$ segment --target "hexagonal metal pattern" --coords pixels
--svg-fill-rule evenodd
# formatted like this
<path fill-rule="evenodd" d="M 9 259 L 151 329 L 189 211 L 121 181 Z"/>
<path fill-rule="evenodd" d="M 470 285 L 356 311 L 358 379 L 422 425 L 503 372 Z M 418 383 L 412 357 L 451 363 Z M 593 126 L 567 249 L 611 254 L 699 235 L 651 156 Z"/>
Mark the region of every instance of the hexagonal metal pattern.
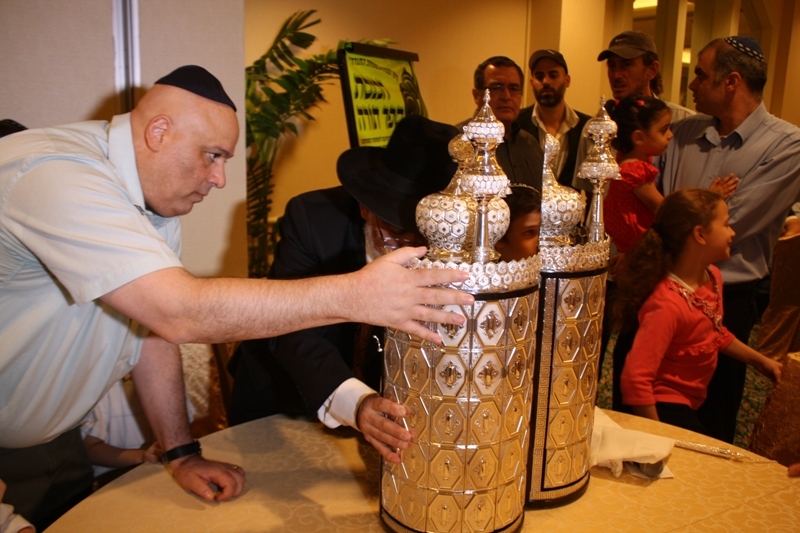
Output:
<path fill-rule="evenodd" d="M 407 351 L 403 354 L 401 362 L 401 372 L 409 389 L 419 393 L 428 393 L 426 386 L 428 382 L 429 368 L 427 359 L 422 348 L 409 347 Z"/>
<path fill-rule="evenodd" d="M 503 366 L 495 353 L 485 353 L 478 361 L 473 370 L 473 382 L 481 395 L 486 396 L 492 396 L 497 392 L 502 380 Z"/>
<path fill-rule="evenodd" d="M 508 384 L 511 391 L 516 391 L 527 383 L 527 376 L 529 369 L 528 363 L 530 359 L 526 353 L 524 347 L 514 347 L 509 350 L 509 356 L 506 367 Z"/>
<path fill-rule="evenodd" d="M 395 509 L 398 499 L 398 491 L 393 474 L 389 470 L 384 469 L 382 474 L 381 487 L 381 505 L 389 514 L 395 514 Z"/>
<path fill-rule="evenodd" d="M 559 333 L 556 345 L 556 353 L 562 365 L 574 362 L 577 358 L 581 347 L 581 336 L 578 327 L 574 324 L 565 324 Z"/>
<path fill-rule="evenodd" d="M 562 407 L 571 405 L 575 398 L 579 383 L 574 371 L 571 367 L 554 368 L 554 370 L 551 388 L 551 406 L 556 407 Z"/>
<path fill-rule="evenodd" d="M 429 420 L 428 411 L 423 398 L 416 394 L 411 393 L 403 404 L 408 408 L 410 412 L 404 419 L 406 428 L 412 431 L 422 439 L 424 440 Z"/>
<path fill-rule="evenodd" d="M 490 492 L 476 494 L 467 505 L 465 512 L 465 517 L 466 531 L 475 532 L 482 532 L 494 530 L 495 504 L 495 490 Z"/>
<path fill-rule="evenodd" d="M 576 429 L 579 441 L 588 442 L 590 441 L 591 433 L 593 426 L 593 417 L 594 407 L 593 402 L 586 402 L 577 406 L 576 414 L 575 418 L 576 422 Z"/>
<path fill-rule="evenodd" d="M 410 447 L 402 453 L 401 471 L 406 480 L 419 484 L 424 479 L 427 474 L 428 466 L 428 455 L 426 451 L 427 445 L 422 443 L 413 443 Z"/>
<path fill-rule="evenodd" d="M 535 313 L 532 312 L 529 298 L 519 298 L 510 313 L 510 323 L 509 330 L 515 343 L 527 341 L 531 331 L 535 326 Z"/>
<path fill-rule="evenodd" d="M 548 434 L 550 446 L 554 448 L 562 448 L 567 446 L 572 440 L 575 427 L 575 421 L 569 408 L 556 410 L 552 415 Z"/>
<path fill-rule="evenodd" d="M 438 441 L 444 444 L 454 445 L 459 441 L 461 436 L 466 430 L 466 418 L 459 406 L 455 403 L 445 402 L 437 409 L 432 418 L 432 423 L 434 434 Z"/>
<path fill-rule="evenodd" d="M 430 474 L 433 480 L 439 488 L 448 491 L 463 490 L 464 481 L 463 476 L 465 470 L 464 465 L 463 450 L 445 449 L 441 449 L 432 457 L 430 465 Z"/>
<path fill-rule="evenodd" d="M 479 312 L 476 319 L 476 331 L 483 346 L 496 346 L 504 342 L 506 322 L 506 314 L 501 307 L 499 302 L 487 302 Z"/>
<path fill-rule="evenodd" d="M 457 396 L 462 389 L 468 378 L 467 371 L 463 362 L 460 358 L 455 355 L 447 354 L 440 358 L 434 369 L 434 381 L 436 385 L 434 392 L 446 396 Z"/>
<path fill-rule="evenodd" d="M 410 483 L 405 483 L 401 488 L 398 500 L 397 513 L 399 519 L 410 527 L 419 530 L 424 527 L 427 510 L 427 503 L 419 487 Z"/>
<path fill-rule="evenodd" d="M 468 326 L 467 324 L 460 325 L 446 324 L 437 324 L 437 331 L 441 337 L 445 347 L 454 346 L 459 346 L 462 342 L 467 332 Z M 460 306 L 449 305 L 442 308 L 444 310 L 466 318 L 465 310 Z"/>
<path fill-rule="evenodd" d="M 588 457 L 597 387 L 597 364 L 599 357 L 601 327 L 604 308 L 606 272 L 591 276 L 562 278 L 555 274 L 543 275 L 543 291 L 537 327 L 541 329 L 541 345 L 537 346 L 536 368 L 532 372 L 537 378 L 533 388 L 534 406 L 530 421 L 531 455 L 532 459 L 529 465 L 530 492 L 524 496 L 527 501 L 557 500 L 581 489 L 588 478 Z"/>
<path fill-rule="evenodd" d="M 593 401 L 596 393 L 597 379 L 594 363 L 585 363 L 575 368 L 578 375 L 580 397 L 582 401 L 587 402 Z"/>
<path fill-rule="evenodd" d="M 528 416 L 529 408 L 523 396 L 518 394 L 511 396 L 504 409 L 503 425 L 505 432 L 505 436 L 510 437 L 515 437 L 521 431 L 527 430 L 528 424 Z"/>
<path fill-rule="evenodd" d="M 578 479 L 587 473 L 590 459 L 590 445 L 589 441 L 585 440 L 576 443 L 573 447 L 573 456 L 572 463 L 574 471 L 573 474 L 573 478 Z"/>
<path fill-rule="evenodd" d="M 585 325 L 584 332 L 582 336 L 582 352 L 585 359 L 590 361 L 599 356 L 601 336 L 601 321 L 596 318 L 593 318 L 588 320 Z"/>
<path fill-rule="evenodd" d="M 499 529 L 513 522 L 522 511 L 520 503 L 522 494 L 519 486 L 514 483 L 510 483 L 499 489 L 500 493 L 498 500 L 495 521 L 495 528 Z"/>
<path fill-rule="evenodd" d="M 462 508 L 455 496 L 447 494 L 438 494 L 434 498 L 429 507 L 429 531 L 443 532 L 460 531 L 456 526 L 461 522 Z"/>
<path fill-rule="evenodd" d="M 510 441 L 505 445 L 505 449 L 501 452 L 499 476 L 502 483 L 514 482 L 514 479 L 524 474 L 522 467 L 524 463 L 523 456 L 523 441 L 518 439 Z"/>
<path fill-rule="evenodd" d="M 527 457 L 535 332 L 535 315 L 537 296 L 535 292 L 518 298 L 485 301 L 480 299 L 472 306 L 453 306 L 444 308 L 466 317 L 466 323 L 459 327 L 431 325 L 443 338 L 442 346 L 435 346 L 395 330 L 387 332 L 383 393 L 407 406 L 411 412 L 400 421 L 406 427 L 415 431 L 418 437 L 414 445 L 402 454 L 403 461 L 398 465 L 383 462 L 381 484 L 383 509 L 400 524 L 412 530 L 446 532 L 489 531 L 520 519 L 524 502 L 524 473 Z"/>
<path fill-rule="evenodd" d="M 550 488 L 562 486 L 569 482 L 571 478 L 572 462 L 572 456 L 567 450 L 561 449 L 557 449 L 547 458 L 546 471 L 546 482 L 545 487 Z"/>
<path fill-rule="evenodd" d="M 479 448 L 468 461 L 466 467 L 467 478 L 466 489 L 473 491 L 481 491 L 498 486 L 495 482 L 495 476 L 497 475 L 499 464 L 498 458 L 490 446 L 485 448 Z"/>
<path fill-rule="evenodd" d="M 400 355 L 398 346 L 396 340 L 387 340 L 384 349 L 384 372 L 388 380 L 395 381 L 398 379 L 398 375 L 400 368 Z"/>
<path fill-rule="evenodd" d="M 567 320 L 577 318 L 583 310 L 585 290 L 579 280 L 572 279 L 562 280 L 563 284 L 559 307 L 559 311 Z"/>
<path fill-rule="evenodd" d="M 469 439 L 470 443 L 484 444 L 488 444 L 494 441 L 499 431 L 501 415 L 497 406 L 494 402 L 486 401 L 488 402 L 482 402 L 470 419 L 470 426 Z"/>
<path fill-rule="evenodd" d="M 587 301 L 588 311 L 591 317 L 596 318 L 600 317 L 601 319 L 604 310 L 605 298 L 606 276 L 605 274 L 592 277 L 589 282 L 589 287 L 587 291 Z"/>

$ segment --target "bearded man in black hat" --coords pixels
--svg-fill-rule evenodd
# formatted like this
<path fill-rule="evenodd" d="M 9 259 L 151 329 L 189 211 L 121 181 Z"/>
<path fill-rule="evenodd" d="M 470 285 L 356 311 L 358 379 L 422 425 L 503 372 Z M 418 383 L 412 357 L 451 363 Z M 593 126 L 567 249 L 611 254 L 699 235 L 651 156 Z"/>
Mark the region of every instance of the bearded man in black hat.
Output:
<path fill-rule="evenodd" d="M 397 327 L 438 343 L 442 339 L 417 321 L 455 323 L 463 321 L 432 306 L 473 302 L 472 296 L 429 286 L 466 279 L 453 271 L 411 271 L 401 266 L 425 250 L 408 248 L 377 260 L 355 273 L 329 278 L 288 281 L 195 278 L 181 266 L 179 216 L 187 213 L 213 189 L 225 186 L 224 162 L 232 156 L 240 133 L 235 107 L 217 79 L 200 66 L 184 66 L 159 80 L 130 113 L 114 117 L 111 122 L 96 121 L 20 132 L 0 139 L 0 424 L 0 477 L 9 486 L 4 498 L 41 530 L 91 487 L 93 475 L 81 442 L 78 424 L 113 383 L 131 372 L 146 414 L 178 484 L 205 499 L 223 501 L 241 493 L 245 476 L 239 467 L 205 460 L 189 432 L 178 342 L 222 342 L 279 335 L 302 328 L 324 326 L 348 320 Z"/>
<path fill-rule="evenodd" d="M 353 272 L 397 247 L 425 245 L 415 223 L 416 204 L 427 195 L 445 188 L 457 167 L 448 154 L 448 142 L 458 134 L 457 128 L 412 115 L 399 122 L 386 148 L 360 147 L 347 150 L 338 158 L 337 173 L 342 186 L 305 193 L 290 200 L 280 224 L 280 236 L 269 278 L 286 279 Z M 319 420 L 329 427 L 350 426 L 360 430 L 368 441 L 389 461 L 400 462 L 397 449 L 407 449 L 413 435 L 389 418 L 406 416 L 406 408 L 377 394 L 383 364 L 379 348 L 383 338 L 383 330 L 359 323 L 346 323 L 325 327 L 308 329 L 272 338 L 245 341 L 235 353 L 230 369 L 235 376 L 232 396 L 231 423 L 239 423 L 277 413 L 306 416 Z"/>

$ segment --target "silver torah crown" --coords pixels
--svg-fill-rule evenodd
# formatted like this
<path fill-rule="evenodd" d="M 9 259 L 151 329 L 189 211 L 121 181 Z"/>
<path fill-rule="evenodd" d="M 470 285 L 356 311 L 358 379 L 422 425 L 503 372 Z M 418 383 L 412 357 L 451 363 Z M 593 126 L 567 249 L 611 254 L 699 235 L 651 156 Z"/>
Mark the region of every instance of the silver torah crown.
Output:
<path fill-rule="evenodd" d="M 535 286 L 539 279 L 539 254 L 517 261 L 499 261 L 500 254 L 493 247 L 508 229 L 510 216 L 508 207 L 502 197 L 510 193 L 509 180 L 495 159 L 495 149 L 503 140 L 505 127 L 494 115 L 489 105 L 489 94 L 486 90 L 483 105 L 461 133 L 451 141 L 448 148 L 451 156 L 460 167 L 446 189 L 423 198 L 417 206 L 416 221 L 421 233 L 427 238 L 430 248 L 425 259 L 414 259 L 407 265 L 413 269 L 458 269 L 470 273 L 469 280 L 451 286 L 474 293 L 489 293 L 523 289 Z"/>

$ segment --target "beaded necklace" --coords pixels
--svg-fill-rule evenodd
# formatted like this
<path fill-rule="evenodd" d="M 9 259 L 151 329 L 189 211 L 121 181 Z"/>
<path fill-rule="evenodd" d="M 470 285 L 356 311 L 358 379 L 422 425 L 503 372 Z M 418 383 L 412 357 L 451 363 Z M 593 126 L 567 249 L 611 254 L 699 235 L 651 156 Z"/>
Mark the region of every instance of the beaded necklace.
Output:
<path fill-rule="evenodd" d="M 718 333 L 722 333 L 721 292 L 718 283 L 709 268 L 706 272 L 713 285 L 715 300 L 712 304 L 697 295 L 696 291 L 690 290 L 681 279 L 670 272 L 670 279 L 669 288 L 684 297 L 688 304 L 698 309 L 711 320 L 714 327 Z"/>

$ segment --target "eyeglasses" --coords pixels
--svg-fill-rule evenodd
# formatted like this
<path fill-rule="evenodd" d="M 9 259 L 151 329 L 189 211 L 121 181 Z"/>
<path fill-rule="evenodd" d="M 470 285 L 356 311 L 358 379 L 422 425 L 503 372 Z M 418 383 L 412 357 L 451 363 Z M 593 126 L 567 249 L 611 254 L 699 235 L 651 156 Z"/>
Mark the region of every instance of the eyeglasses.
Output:
<path fill-rule="evenodd" d="M 389 226 L 378 217 L 376 215 L 375 219 L 376 225 L 384 244 L 384 248 L 387 253 L 405 246 L 419 246 L 421 241 L 420 238 L 393 226 Z"/>
<path fill-rule="evenodd" d="M 491 95 L 496 96 L 503 94 L 506 90 L 512 96 L 518 96 L 522 94 L 523 90 L 521 85 L 515 84 L 508 85 L 500 84 L 492 84 L 487 87 Z"/>

